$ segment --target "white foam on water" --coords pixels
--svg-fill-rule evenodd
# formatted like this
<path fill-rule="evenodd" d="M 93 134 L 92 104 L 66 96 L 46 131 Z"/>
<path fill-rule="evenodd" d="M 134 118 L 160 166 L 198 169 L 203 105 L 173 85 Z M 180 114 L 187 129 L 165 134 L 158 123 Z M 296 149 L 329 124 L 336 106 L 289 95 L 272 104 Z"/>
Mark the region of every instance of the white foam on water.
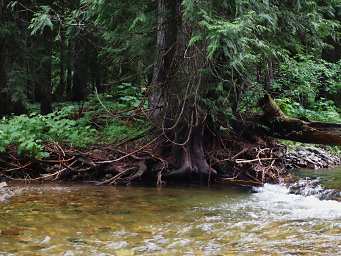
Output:
<path fill-rule="evenodd" d="M 279 185 L 265 184 L 264 187 L 258 188 L 256 189 L 257 193 L 254 193 L 251 197 L 252 205 L 248 205 L 252 208 L 256 208 L 261 211 L 266 211 L 272 217 L 283 219 L 303 220 L 312 219 L 341 219 L 341 202 L 330 200 L 321 200 L 314 196 L 308 196 L 289 194 L 288 188 L 283 185 Z"/>

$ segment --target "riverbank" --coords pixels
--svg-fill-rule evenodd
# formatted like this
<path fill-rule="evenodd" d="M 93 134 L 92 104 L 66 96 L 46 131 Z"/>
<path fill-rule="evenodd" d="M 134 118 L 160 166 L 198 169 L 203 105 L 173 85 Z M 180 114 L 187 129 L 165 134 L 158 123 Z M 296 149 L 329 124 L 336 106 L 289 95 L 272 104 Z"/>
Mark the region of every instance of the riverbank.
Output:
<path fill-rule="evenodd" d="M 325 168 L 332 167 L 340 163 L 340 159 L 329 152 L 315 147 L 294 147 L 273 139 L 239 135 L 227 129 L 217 129 L 214 133 L 208 128 L 202 142 L 197 145 L 189 145 L 191 152 L 185 147 L 178 145 L 164 132 L 153 129 L 145 114 L 146 109 L 141 105 L 135 108 L 130 101 L 126 102 L 124 98 L 108 98 L 103 95 L 95 95 L 82 105 L 56 105 L 57 112 L 44 116 L 34 114 L 34 108 L 30 115 L 17 116 L 5 118 L 0 121 L 0 181 L 50 182 L 59 181 L 91 182 L 101 185 L 126 185 L 140 183 L 161 186 L 167 183 L 199 183 L 205 185 L 215 183 L 231 184 L 245 186 L 262 186 L 265 182 L 276 183 L 290 178 L 290 170 L 297 168 Z M 203 164 L 206 169 L 206 173 L 191 165 L 192 161 Z"/>
<path fill-rule="evenodd" d="M 9 147 L 6 153 L 0 154 L 0 175 L 4 181 L 9 180 L 33 182 L 48 182 L 60 180 L 69 181 L 91 181 L 99 185 L 105 185 L 141 183 L 147 184 L 162 185 L 166 182 L 195 183 L 207 184 L 216 182 L 220 183 L 237 184 L 251 186 L 258 186 L 270 181 L 275 182 L 287 175 L 280 157 L 283 149 L 279 144 L 269 148 L 267 144 L 252 144 L 231 137 L 226 139 L 226 145 L 234 145 L 223 152 L 217 150 L 212 152 L 210 158 L 212 166 L 217 173 L 210 176 L 200 176 L 195 173 L 191 176 L 174 176 L 169 174 L 175 169 L 177 160 L 172 152 L 164 155 L 159 146 L 165 143 L 163 136 L 154 136 L 150 134 L 140 139 L 119 145 L 109 145 L 101 144 L 88 146 L 86 150 L 63 145 L 56 143 L 45 144 L 43 150 L 48 153 L 48 157 L 41 159 L 19 156 L 16 147 Z"/>
<path fill-rule="evenodd" d="M 89 146 L 86 150 L 63 145 L 56 143 L 51 143 L 44 145 L 44 151 L 48 152 L 48 157 L 41 159 L 20 156 L 16 147 L 9 147 L 6 153 L 0 154 L 0 181 L 48 182 L 61 181 L 84 182 L 91 182 L 98 185 L 113 185 L 148 184 L 161 186 L 167 183 L 199 183 L 203 184 L 216 183 L 222 183 L 245 186 L 260 186 L 267 182 L 275 183 L 291 179 L 292 170 L 299 168 L 305 168 L 314 169 L 335 167 L 341 163 L 340 157 L 324 149 L 310 146 L 291 148 L 286 151 L 286 146 L 271 141 L 271 145 L 264 143 L 253 144 L 231 137 L 225 142 L 233 147 L 219 155 L 219 151 L 213 152 L 211 158 L 212 168 L 218 171 L 216 175 L 205 177 L 196 176 L 176 177 L 169 175 L 176 164 L 176 160 L 172 154 L 162 155 L 157 145 L 164 142 L 162 137 L 148 134 L 142 138 L 119 145 L 109 145 L 101 144 Z"/>

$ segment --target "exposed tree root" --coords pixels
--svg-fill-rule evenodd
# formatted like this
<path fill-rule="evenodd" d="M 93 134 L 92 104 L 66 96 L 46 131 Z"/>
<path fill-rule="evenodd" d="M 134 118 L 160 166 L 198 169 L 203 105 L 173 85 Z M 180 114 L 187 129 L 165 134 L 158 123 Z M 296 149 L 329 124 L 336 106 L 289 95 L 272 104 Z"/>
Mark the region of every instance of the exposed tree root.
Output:
<path fill-rule="evenodd" d="M 187 145 L 183 146 L 176 146 L 180 152 L 180 166 L 178 169 L 171 171 L 168 175 L 169 177 L 180 176 L 180 177 L 187 176 L 193 176 L 208 177 L 212 175 L 216 175 L 217 171 L 212 168 L 209 164 L 204 150 L 203 133 L 200 129 L 194 129 L 192 137 Z"/>
<path fill-rule="evenodd" d="M 158 136 L 153 139 L 145 139 L 134 145 L 126 145 L 120 149 L 107 145 L 100 145 L 94 146 L 86 151 L 82 151 L 52 143 L 46 145 L 45 149 L 50 155 L 49 159 L 37 160 L 17 156 L 15 147 L 10 147 L 6 154 L 0 155 L 0 179 L 33 182 L 48 182 L 60 180 L 69 181 L 93 181 L 99 185 L 106 185 L 127 184 L 145 182 L 161 185 L 165 184 L 168 180 L 181 179 L 191 182 L 198 180 L 207 183 L 217 182 L 245 186 L 254 186 L 261 185 L 265 182 L 277 182 L 286 175 L 281 159 L 285 149 L 279 145 L 262 141 L 257 144 L 246 141 L 239 137 L 220 137 L 220 143 L 216 142 L 210 146 L 206 145 L 201 132 L 194 135 L 186 146 L 169 147 L 169 142 L 163 136 Z M 168 150 L 173 147 L 177 149 L 179 154 L 175 154 L 174 150 Z M 178 155 L 178 159 L 173 158 Z"/>
<path fill-rule="evenodd" d="M 48 182 L 60 180 L 73 181 L 93 181 L 99 185 L 131 184 L 137 182 L 152 182 L 160 186 L 175 179 L 190 182 L 198 180 L 202 183 L 209 183 L 216 182 L 249 186 L 260 185 L 266 182 L 277 182 L 286 175 L 282 159 L 285 149 L 270 139 L 264 139 L 267 134 L 255 132 L 243 122 L 239 130 L 240 134 L 219 132 L 215 134 L 208 128 L 205 120 L 200 124 L 190 124 L 184 125 L 180 123 L 171 127 L 178 129 L 165 128 L 162 133 L 153 137 L 144 137 L 136 141 L 131 141 L 114 146 L 108 145 L 95 145 L 85 151 L 56 143 L 49 143 L 45 145 L 45 151 L 49 153 L 49 158 L 39 160 L 17 155 L 17 149 L 13 146 L 9 147 L 6 152 L 0 155 L 0 179 L 6 179 L 31 182 Z M 266 111 L 278 117 L 279 110 L 274 112 L 273 108 L 265 107 Z M 243 133 L 245 126 L 252 135 Z M 179 135 L 181 124 L 185 127 Z M 178 143 L 174 141 L 185 141 L 185 143 Z M 254 136 L 254 134 L 261 134 L 261 136 Z M 314 124 L 316 128 L 319 124 Z"/>
<path fill-rule="evenodd" d="M 49 153 L 49 158 L 39 160 L 17 155 L 17 148 L 13 146 L 7 148 L 6 153 L 0 154 L 0 179 L 33 182 L 48 182 L 60 180 L 75 181 L 93 181 L 99 185 L 129 184 L 139 182 L 152 182 L 160 186 L 171 180 L 178 179 L 191 182 L 195 180 L 204 181 L 208 183 L 215 182 L 248 186 L 262 185 L 266 182 L 277 182 L 288 176 L 282 161 L 286 149 L 269 137 L 276 137 L 309 142 L 333 144 L 340 144 L 341 129 L 339 124 L 326 124 L 315 122 L 310 122 L 286 117 L 271 98 L 267 94 L 261 103 L 264 112 L 262 116 L 231 122 L 234 130 L 227 133 L 216 128 L 214 133 L 207 125 L 207 120 L 194 121 L 197 114 L 193 114 L 190 122 L 183 124 L 179 121 L 167 128 L 162 126 L 162 133 L 153 137 L 148 136 L 114 146 L 108 145 L 95 145 L 85 151 L 56 143 L 49 143 L 45 145 L 45 151 Z M 196 113 L 200 110 L 192 110 Z"/>

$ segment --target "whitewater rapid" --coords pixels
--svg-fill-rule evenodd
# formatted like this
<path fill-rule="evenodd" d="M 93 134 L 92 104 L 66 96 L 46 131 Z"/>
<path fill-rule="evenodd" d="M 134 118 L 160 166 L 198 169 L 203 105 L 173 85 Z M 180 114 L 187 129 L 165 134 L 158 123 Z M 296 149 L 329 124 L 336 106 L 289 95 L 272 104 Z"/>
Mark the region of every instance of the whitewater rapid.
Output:
<path fill-rule="evenodd" d="M 302 195 L 290 194 L 288 188 L 284 185 L 265 184 L 263 187 L 255 188 L 256 192 L 250 198 L 252 207 L 259 210 L 263 213 L 267 213 L 270 217 L 274 218 L 291 220 L 324 219 L 341 219 L 341 202 L 333 200 L 321 200 L 315 195 L 306 196 Z"/>

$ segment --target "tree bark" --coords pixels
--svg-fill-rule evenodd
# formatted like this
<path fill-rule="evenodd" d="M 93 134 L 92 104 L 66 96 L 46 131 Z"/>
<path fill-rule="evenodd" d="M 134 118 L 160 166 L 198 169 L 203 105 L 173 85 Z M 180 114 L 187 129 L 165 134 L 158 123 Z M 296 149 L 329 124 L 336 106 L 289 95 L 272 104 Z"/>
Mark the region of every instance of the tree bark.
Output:
<path fill-rule="evenodd" d="M 205 115 L 201 110 L 197 101 L 197 97 L 201 84 L 205 84 L 206 79 L 202 77 L 200 71 L 203 66 L 202 61 L 195 58 L 186 58 L 186 47 L 190 39 L 190 35 L 185 33 L 185 26 L 190 24 L 185 24 L 182 16 L 181 5 L 181 1 L 177 0 L 158 0 L 158 28 L 156 42 L 156 63 L 155 61 L 152 83 L 152 90 L 149 96 L 149 103 L 152 110 L 151 118 L 156 126 L 163 132 L 168 141 L 167 146 L 170 144 L 171 150 L 164 150 L 167 154 L 176 155 L 176 160 L 174 166 L 174 170 L 169 173 L 169 177 L 185 177 L 196 178 L 209 177 L 217 172 L 212 169 L 207 161 L 205 137 L 206 129 Z M 192 52 L 188 51 L 187 55 L 191 56 Z M 198 56 L 197 51 L 192 54 Z M 196 64 L 200 63 L 200 67 Z"/>
<path fill-rule="evenodd" d="M 177 20 L 176 22 L 177 8 L 178 0 L 158 0 L 158 15 L 157 24 L 158 24 L 156 48 L 156 62 L 154 66 L 153 76 L 152 81 L 152 89 L 149 98 L 149 103 L 152 110 L 152 118 L 158 122 L 160 117 L 160 111 L 164 103 L 163 94 L 163 90 L 166 88 L 169 81 L 172 70 L 172 65 L 176 49 L 177 33 Z"/>

